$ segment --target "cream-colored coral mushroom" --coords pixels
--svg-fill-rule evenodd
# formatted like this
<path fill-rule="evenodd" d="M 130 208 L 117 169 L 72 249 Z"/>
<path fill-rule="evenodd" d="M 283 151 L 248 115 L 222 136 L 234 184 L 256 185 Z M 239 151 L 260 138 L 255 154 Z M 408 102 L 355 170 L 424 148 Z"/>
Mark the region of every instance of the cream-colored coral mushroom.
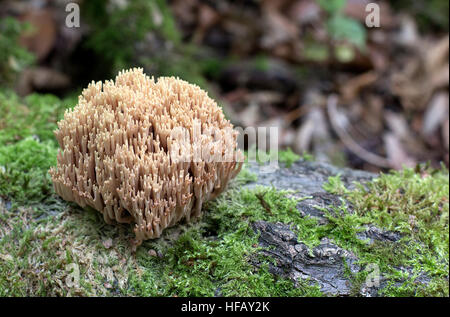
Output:
<path fill-rule="evenodd" d="M 200 215 L 203 202 L 216 196 L 224 190 L 227 184 L 239 171 L 242 165 L 243 154 L 237 149 L 237 134 L 216 103 L 199 87 L 173 77 L 162 77 L 156 81 L 144 74 L 142 68 L 120 72 L 114 81 L 92 83 L 83 92 L 73 110 L 66 112 L 55 133 L 61 149 L 57 158 L 57 166 L 50 170 L 56 193 L 66 200 L 75 202 L 82 207 L 90 206 L 102 213 L 106 222 L 135 223 L 134 231 L 139 241 L 159 237 L 164 229 L 183 219 L 189 220 Z"/>

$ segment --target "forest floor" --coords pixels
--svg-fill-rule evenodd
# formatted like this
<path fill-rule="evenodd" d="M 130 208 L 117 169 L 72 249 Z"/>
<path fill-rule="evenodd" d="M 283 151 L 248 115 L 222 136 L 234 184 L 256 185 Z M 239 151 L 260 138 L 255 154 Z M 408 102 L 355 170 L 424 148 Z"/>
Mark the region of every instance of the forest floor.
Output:
<path fill-rule="evenodd" d="M 74 100 L 60 100 L 54 96 L 34 94 L 22 100 L 12 93 L 2 93 L 0 97 L 0 141 L 0 269 L 0 296 L 7 296 L 237 296 L 332 296 L 341 295 L 327 292 L 313 279 L 284 276 L 276 273 L 277 261 L 262 242 L 263 234 L 261 224 L 287 225 L 294 236 L 295 243 L 311 250 L 323 244 L 324 237 L 350 255 L 359 269 L 344 266 L 345 277 L 350 283 L 348 296 L 370 296 L 363 288 L 371 271 L 365 268 L 375 263 L 383 281 L 377 296 L 449 296 L 448 278 L 449 238 L 448 218 L 449 206 L 449 177 L 445 167 L 438 170 L 425 166 L 377 175 L 361 179 L 362 185 L 351 184 L 342 170 L 313 177 L 314 164 L 289 151 L 281 152 L 282 173 L 300 173 L 305 170 L 303 181 L 311 179 L 310 190 L 326 192 L 333 197 L 325 206 L 312 206 L 326 221 L 301 212 L 312 209 L 301 203 L 315 195 L 293 187 L 298 176 L 289 174 L 290 183 L 285 186 L 273 182 L 249 165 L 243 169 L 224 194 L 207 204 L 202 218 L 190 224 L 181 224 L 166 230 L 161 238 L 145 242 L 137 248 L 133 243 L 133 234 L 130 225 L 107 225 L 98 212 L 81 208 L 60 199 L 54 192 L 47 170 L 56 163 L 57 144 L 51 133 L 66 108 L 74 105 Z M 368 226 L 373 226 L 397 237 L 395 242 L 385 241 L 369 243 L 360 237 Z M 323 167 L 315 168 L 322 174 Z"/>
<path fill-rule="evenodd" d="M 120 70 L 141 66 L 149 76 L 175 76 L 201 87 L 223 108 L 228 119 L 237 127 L 277 127 L 279 148 L 291 148 L 296 154 L 312 153 L 318 161 L 375 172 L 412 167 L 419 163 L 428 162 L 437 169 L 442 161 L 448 168 L 449 160 L 449 62 L 448 1 L 405 0 L 378 0 L 380 24 L 376 27 L 367 26 L 369 0 L 275 0 L 211 1 L 207 0 L 127 1 L 72 1 L 80 5 L 80 27 L 66 28 L 66 2 L 40 0 L 18 1 L 4 0 L 0 7 L 0 87 L 12 87 L 22 97 L 34 92 L 51 93 L 60 96 L 76 96 L 92 81 L 112 79 Z"/>
<path fill-rule="evenodd" d="M 65 1 L 2 1 L 0 11 L 0 296 L 421 296 L 449 296 L 449 118 L 449 64 L 448 1 L 379 1 L 382 22 L 378 28 L 366 26 L 366 0 L 317 1 L 313 0 L 228 1 L 180 0 L 158 1 L 80 1 L 82 26 L 67 29 Z M 48 169 L 56 164 L 58 146 L 53 133 L 65 110 L 75 106 L 79 92 L 92 80 L 111 79 L 119 70 L 137 66 L 154 76 L 176 76 L 202 87 L 219 103 L 228 119 L 237 127 L 278 127 L 281 169 L 271 174 L 260 173 L 257 165 L 247 164 L 225 193 L 205 205 L 202 218 L 190 224 L 179 224 L 165 231 L 161 238 L 135 246 L 131 225 L 106 225 L 101 214 L 64 201 L 55 194 Z M 371 172 L 346 169 L 342 165 Z"/>

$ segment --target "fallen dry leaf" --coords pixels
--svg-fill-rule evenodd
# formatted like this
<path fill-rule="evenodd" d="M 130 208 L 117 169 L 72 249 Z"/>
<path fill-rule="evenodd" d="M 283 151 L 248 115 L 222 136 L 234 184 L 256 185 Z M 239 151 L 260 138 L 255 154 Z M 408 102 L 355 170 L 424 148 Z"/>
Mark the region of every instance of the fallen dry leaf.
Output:
<path fill-rule="evenodd" d="M 312 23 L 319 21 L 321 14 L 321 10 L 319 6 L 316 1 L 310 0 L 302 0 L 298 1 L 295 1 L 290 7 L 287 12 L 290 19 L 300 26 L 307 24 Z"/>
<path fill-rule="evenodd" d="M 348 102 L 354 99 L 359 94 L 362 89 L 374 83 L 378 79 L 378 75 L 372 71 L 370 71 L 357 76 L 356 76 L 342 84 L 341 89 L 341 93 L 344 99 L 344 102 Z"/>
<path fill-rule="evenodd" d="M 55 90 L 67 88 L 71 82 L 68 76 L 58 71 L 51 68 L 45 67 L 35 67 L 24 70 L 20 75 L 20 77 L 16 87 L 16 90 L 19 95 L 24 96 L 29 94 L 36 90 L 42 91 L 45 90 Z"/>
<path fill-rule="evenodd" d="M 436 131 L 449 115 L 449 96 L 448 92 L 442 92 L 435 94 L 429 103 L 424 115 L 422 130 L 422 134 L 426 137 L 428 137 Z"/>
<path fill-rule="evenodd" d="M 387 157 L 389 161 L 391 166 L 396 169 L 400 169 L 404 166 L 410 167 L 414 167 L 417 163 L 413 158 L 408 155 L 404 148 L 402 143 L 397 136 L 393 133 L 389 132 L 385 133 L 383 138 L 384 140 Z"/>
<path fill-rule="evenodd" d="M 21 36 L 20 43 L 29 50 L 34 53 L 38 60 L 43 60 L 47 56 L 54 46 L 56 41 L 57 31 L 52 11 L 48 9 L 44 9 L 40 10 L 31 10 L 19 18 L 23 22 L 28 22 L 32 27 L 31 31 L 26 33 Z"/>
<path fill-rule="evenodd" d="M 262 19 L 265 31 L 262 37 L 260 42 L 262 48 L 267 49 L 272 49 L 279 48 L 279 46 L 292 40 L 298 37 L 298 33 L 299 31 L 295 24 L 290 21 L 287 17 L 283 15 L 279 12 L 270 10 L 263 12 Z"/>
<path fill-rule="evenodd" d="M 442 132 L 443 142 L 445 147 L 447 151 L 447 152 L 449 151 L 449 120 L 448 117 L 442 126 Z"/>

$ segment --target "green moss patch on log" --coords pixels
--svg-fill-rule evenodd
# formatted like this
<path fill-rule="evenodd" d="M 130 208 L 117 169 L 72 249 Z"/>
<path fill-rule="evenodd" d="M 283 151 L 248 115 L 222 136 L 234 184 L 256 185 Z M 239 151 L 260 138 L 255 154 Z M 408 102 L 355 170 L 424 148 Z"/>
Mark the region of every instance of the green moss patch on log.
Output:
<path fill-rule="evenodd" d="M 133 236 L 131 228 L 125 225 L 106 225 L 95 210 L 83 210 L 77 206 L 63 201 L 55 195 L 47 174 L 48 167 L 55 164 L 57 148 L 52 132 L 65 109 L 75 104 L 75 98 L 63 100 L 47 95 L 35 95 L 22 99 L 4 91 L 0 96 L 0 296 L 108 295 L 119 296 L 323 296 L 318 286 L 309 281 L 293 281 L 271 274 L 268 268 L 274 259 L 261 255 L 258 237 L 250 225 L 257 220 L 287 223 L 300 241 L 311 247 L 317 246 L 322 238 L 327 237 L 339 246 L 354 253 L 363 269 L 357 274 L 347 272 L 357 296 L 370 271 L 366 270 L 370 263 L 378 265 L 384 282 L 380 294 L 386 296 L 448 296 L 448 214 L 449 182 L 447 169 L 434 170 L 426 166 L 383 174 L 373 181 L 350 190 L 345 187 L 339 177 L 331 177 L 323 187 L 342 198 L 342 205 L 324 209 L 328 222 L 320 225 L 315 217 L 300 215 L 297 205 L 302 198 L 294 198 L 291 192 L 268 187 L 245 188 L 243 184 L 256 181 L 257 176 L 244 169 L 224 194 L 206 205 L 203 217 L 199 221 L 170 228 L 160 239 L 145 242 L 136 249 L 132 243 Z M 374 241 L 370 243 L 359 236 L 369 224 L 397 233 L 402 237 L 395 243 Z M 281 155 L 287 165 L 298 158 L 288 152 Z"/>

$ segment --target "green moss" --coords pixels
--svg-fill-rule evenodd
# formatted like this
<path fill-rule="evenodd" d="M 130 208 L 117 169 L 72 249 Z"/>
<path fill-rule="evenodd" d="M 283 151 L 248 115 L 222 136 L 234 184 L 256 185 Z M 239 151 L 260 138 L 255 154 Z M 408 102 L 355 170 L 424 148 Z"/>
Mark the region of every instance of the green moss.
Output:
<path fill-rule="evenodd" d="M 294 162 L 298 161 L 301 157 L 301 156 L 295 153 L 289 148 L 288 149 L 284 151 L 280 151 L 278 155 L 279 155 L 279 161 L 283 163 L 289 168 Z"/>
<path fill-rule="evenodd" d="M 245 151 L 246 162 L 248 162 L 249 152 L 250 151 L 253 151 L 253 155 L 258 163 L 258 164 L 262 165 L 272 160 L 277 160 L 281 163 L 288 168 L 292 166 L 292 164 L 300 160 L 313 161 L 314 159 L 313 155 L 305 152 L 301 155 L 294 152 L 289 148 L 285 149 L 287 150 L 264 152 L 266 151 L 258 151 L 254 145 L 247 151 Z"/>
<path fill-rule="evenodd" d="M 42 141 L 48 141 L 52 142 L 56 145 L 57 143 L 52 132 L 57 128 L 57 121 L 62 118 L 65 110 L 66 109 L 75 105 L 77 101 L 75 97 L 72 97 L 61 100 L 55 96 L 51 95 L 32 94 L 24 98 L 20 98 L 11 91 L 0 91 L 0 145 L 12 143 L 30 136 L 36 136 Z"/>
<path fill-rule="evenodd" d="M 10 199 L 17 203 L 23 203 L 28 204 L 44 200 L 51 193 L 52 189 L 51 181 L 47 172 L 50 167 L 56 163 L 56 148 L 52 146 L 51 142 L 40 142 L 30 137 L 16 143 L 6 146 L 0 147 L 0 197 L 6 199 Z"/>
<path fill-rule="evenodd" d="M 321 296 L 320 288 L 304 280 L 297 283 L 273 275 L 267 270 L 272 258 L 260 256 L 257 233 L 251 228 L 251 223 L 258 220 L 287 223 L 298 236 L 299 240 L 314 248 L 325 235 L 340 246 L 355 253 L 363 270 L 358 274 L 347 273 L 353 283 L 353 294 L 357 295 L 368 274 L 364 269 L 368 264 L 377 264 L 387 283 L 381 294 L 388 296 L 436 296 L 448 294 L 448 249 L 443 246 L 448 236 L 448 228 L 436 226 L 428 217 L 423 218 L 424 226 L 433 231 L 424 237 L 439 235 L 444 242 L 427 245 L 418 233 L 404 232 L 404 237 L 397 243 L 383 242 L 367 243 L 356 236 L 366 224 L 373 223 L 382 226 L 375 212 L 362 209 L 366 200 L 373 200 L 372 195 L 389 195 L 395 193 L 393 185 L 398 178 L 411 182 L 404 191 L 418 198 L 431 186 L 439 197 L 449 184 L 444 172 L 427 176 L 410 171 L 396 172 L 381 176 L 379 180 L 353 190 L 343 189 L 338 177 L 332 178 L 326 188 L 340 192 L 357 208 L 355 213 L 348 212 L 346 203 L 324 211 L 330 223 L 320 226 L 314 218 L 300 216 L 296 206 L 299 199 L 293 198 L 291 192 L 262 187 L 242 189 L 240 184 L 254 180 L 254 176 L 245 169 L 230 189 L 214 201 L 208 202 L 202 220 L 188 225 L 182 224 L 167 230 L 161 239 L 144 242 L 134 255 L 129 243 L 132 233 L 129 226 L 107 226 L 96 211 L 82 211 L 65 203 L 57 207 L 58 214 L 41 219 L 41 207 L 3 209 L 0 220 L 8 224 L 1 232 L 0 247 L 0 288 L 4 295 L 99 295 L 180 296 Z M 82 277 L 78 287 L 67 287 L 66 280 L 73 273 L 68 265 L 76 264 Z M 419 278 L 424 271 L 429 282 L 425 285 Z M 400 272 L 399 267 L 409 268 L 410 273 Z M 403 228 L 399 217 L 397 228 Z M 448 205 L 440 208 L 448 213 Z M 255 261 L 262 264 L 258 267 L 253 266 Z M 22 272 L 20 276 L 9 272 Z M 430 178 L 437 178 L 437 185 Z M 38 274 L 32 269 L 39 267 Z"/>
<path fill-rule="evenodd" d="M 354 190 L 346 189 L 339 177 L 330 177 L 328 183 L 323 187 L 332 193 L 343 195 L 356 211 L 352 214 L 346 212 L 346 208 L 342 208 L 332 215 L 326 215 L 330 221 L 327 235 L 332 237 L 337 244 L 347 249 L 354 251 L 363 267 L 369 264 L 375 264 L 379 266 L 381 274 L 387 279 L 387 286 L 380 292 L 386 296 L 448 296 L 448 272 L 449 244 L 448 209 L 449 186 L 448 171 L 444 168 L 436 170 L 421 166 L 414 169 L 405 169 L 401 171 L 393 171 L 387 174 L 382 174 L 376 179 L 364 185 L 358 184 Z M 363 230 L 364 225 L 373 224 L 382 229 L 401 233 L 402 237 L 397 243 L 385 242 L 376 242 L 369 245 L 356 237 L 357 232 Z M 420 274 L 424 274 L 427 280 L 426 284 L 417 279 Z M 399 273 L 400 268 L 408 269 L 410 273 Z"/>
<path fill-rule="evenodd" d="M 42 141 L 27 135 L 31 132 L 25 131 L 23 139 L 13 140 L 0 147 L 0 196 L 1 222 L 6 224 L 0 232 L 0 289 L 3 296 L 105 295 L 109 294 L 167 296 L 212 296 L 218 293 L 227 296 L 321 296 L 317 287 L 301 281 L 296 287 L 292 281 L 276 277 L 269 272 L 267 266 L 271 259 L 258 256 L 257 236 L 250 227 L 252 221 L 262 219 L 291 222 L 296 216 L 295 201 L 287 197 L 287 193 L 278 193 L 273 189 L 237 190 L 242 184 L 256 180 L 256 176 L 248 171 L 245 167 L 234 182 L 234 187 L 219 199 L 208 204 L 206 214 L 202 221 L 189 225 L 181 225 L 168 231 L 162 239 L 145 242 L 134 255 L 130 241 L 133 235 L 130 226 L 107 226 L 97 211 L 88 210 L 84 211 L 54 196 L 47 170 L 56 162 L 57 145 L 50 140 Z M 164 254 L 163 258 L 150 256 L 148 250 L 153 248 Z M 74 274 L 81 277 L 76 286 L 69 284 Z M 261 202 L 259 195 L 263 195 L 263 199 L 270 207 L 270 214 Z M 256 268 L 250 262 L 257 257 L 261 268 Z M 45 139 L 45 134 L 35 127 L 31 127 Z M 27 120 L 29 113 L 25 113 L 20 119 Z M 8 208 L 3 201 L 12 202 Z M 9 125 L 6 130 L 12 131 L 14 127 Z"/>
<path fill-rule="evenodd" d="M 127 281 L 126 273 L 133 265 L 133 258 L 127 240 L 132 237 L 132 232 L 122 233 L 117 227 L 105 226 L 98 212 L 95 213 L 67 208 L 67 204 L 58 210 L 57 215 L 39 218 L 33 208 L 13 208 L 7 209 L 0 202 L 1 221 L 7 223 L 0 231 L 0 285 L 0 296 L 87 296 L 110 295 L 126 287 Z M 104 239 L 111 239 L 113 247 L 106 249 L 103 245 Z"/>
<path fill-rule="evenodd" d="M 273 189 L 259 188 L 255 190 L 242 190 L 232 189 L 215 201 L 208 203 L 206 213 L 199 223 L 186 227 L 186 231 L 171 246 L 163 245 L 159 242 L 146 242 L 146 248 L 138 251 L 137 258 L 142 274 L 131 274 L 130 279 L 133 293 L 148 296 L 213 296 L 219 294 L 225 296 L 321 296 L 318 286 L 312 286 L 305 282 L 301 282 L 295 287 L 292 281 L 277 277 L 268 272 L 268 264 L 272 259 L 259 256 L 258 237 L 251 227 L 251 223 L 256 220 L 281 221 L 290 222 L 298 217 L 295 207 L 296 201 L 287 197 L 282 193 L 278 193 Z M 150 256 L 145 252 L 150 248 L 162 252 L 163 258 Z M 259 195 L 264 195 L 265 202 L 270 205 L 270 213 L 261 203 Z M 262 264 L 258 269 L 250 262 L 256 258 Z"/>
<path fill-rule="evenodd" d="M 324 187 L 327 191 L 342 196 L 342 204 L 322 209 L 328 220 L 327 225 L 319 225 L 315 218 L 301 217 L 297 209 L 299 199 L 294 197 L 292 192 L 263 187 L 243 190 L 242 185 L 257 179 L 245 166 L 230 188 L 217 199 L 206 204 L 203 219 L 188 225 L 181 224 L 166 231 L 161 239 L 147 241 L 135 252 L 130 240 L 134 237 L 130 226 L 106 225 L 98 211 L 85 210 L 63 201 L 54 195 L 47 171 L 56 161 L 57 144 L 51 132 L 66 108 L 76 101 L 62 101 L 50 95 L 33 95 L 22 100 L 10 93 L 2 93 L 0 97 L 0 229 L 0 295 L 10 296 L 35 295 L 40 296 L 71 295 L 230 296 L 320 296 L 319 287 L 306 281 L 294 282 L 273 275 L 267 270 L 272 258 L 261 256 L 257 233 L 251 227 L 252 222 L 262 220 L 289 224 L 301 242 L 313 248 L 324 237 L 328 237 L 341 247 L 355 253 L 363 270 L 357 274 L 347 273 L 353 284 L 353 294 L 357 295 L 368 274 L 364 269 L 375 263 L 385 279 L 385 285 L 380 294 L 387 296 L 448 296 L 448 173 L 447 169 L 435 170 L 425 167 L 388 173 L 365 185 L 356 185 L 355 189 L 347 189 L 339 176 L 331 177 Z M 402 233 L 402 239 L 397 242 L 375 242 L 370 244 L 358 238 L 357 234 L 369 223 L 384 229 Z M 290 151 L 281 152 L 280 161 L 291 164 L 299 157 Z M 78 286 L 70 286 L 67 282 L 78 268 L 80 279 Z M 349 212 L 348 205 L 353 206 L 354 212 Z M 153 256 L 151 249 L 162 256 Z M 253 262 L 261 263 L 256 268 Z"/>
<path fill-rule="evenodd" d="M 215 80 L 219 80 L 219 78 L 225 68 L 231 64 L 231 58 L 211 57 L 205 57 L 201 62 L 199 66 L 201 67 L 201 71 L 207 78 L 211 78 Z"/>
<path fill-rule="evenodd" d="M 269 62 L 270 62 L 268 57 L 267 56 L 263 54 L 258 54 L 260 55 L 255 56 L 252 61 L 252 66 L 257 70 L 264 72 L 268 71 L 270 66 Z"/>
<path fill-rule="evenodd" d="M 255 182 L 256 182 L 258 178 L 257 174 L 254 173 L 249 171 L 247 163 L 244 163 L 244 164 L 240 172 L 236 177 L 233 182 L 234 182 L 235 186 L 243 185 L 248 183 Z"/>
<path fill-rule="evenodd" d="M 348 191 L 345 187 L 344 183 L 342 182 L 340 174 L 337 175 L 328 177 L 328 182 L 327 182 L 322 185 L 322 188 L 328 192 L 339 195 L 343 195 L 344 193 L 348 193 Z"/>
<path fill-rule="evenodd" d="M 66 109 L 75 105 L 76 100 L 73 96 L 62 100 L 52 95 L 33 94 L 21 99 L 11 91 L 0 91 L 0 197 L 6 200 L 10 200 L 14 203 L 22 204 L 28 206 L 32 204 L 41 203 L 45 200 L 50 210 L 57 202 L 52 194 L 52 186 L 48 172 L 49 168 L 56 164 L 57 143 L 52 132 L 57 128 L 57 121 L 61 119 Z"/>
<path fill-rule="evenodd" d="M 265 193 L 265 198 L 272 208 L 271 215 L 261 204 L 257 194 L 268 189 L 238 191 L 234 188 L 218 200 L 208 203 L 203 220 L 188 225 L 182 224 L 167 230 L 161 239 L 147 241 L 134 252 L 129 242 L 133 235 L 130 226 L 114 226 L 106 225 L 97 211 L 80 209 L 66 204 L 59 209 L 56 215 L 41 219 L 34 208 L 7 208 L 0 204 L 2 219 L 8 224 L 0 233 L 0 257 L 6 261 L 0 262 L 0 289 L 5 296 L 102 295 L 167 296 L 213 296 L 219 294 L 225 296 L 322 296 L 319 287 L 309 285 L 308 281 L 299 281 L 296 286 L 292 281 L 272 275 L 268 270 L 270 258 L 259 255 L 258 236 L 251 228 L 251 222 L 256 219 L 288 221 L 296 202 L 272 189 Z M 75 267 L 78 271 L 80 278 L 78 286 L 69 286 Z M 156 250 L 161 256 L 150 255 L 148 250 Z M 253 261 L 260 263 L 260 267 L 254 267 Z"/>

